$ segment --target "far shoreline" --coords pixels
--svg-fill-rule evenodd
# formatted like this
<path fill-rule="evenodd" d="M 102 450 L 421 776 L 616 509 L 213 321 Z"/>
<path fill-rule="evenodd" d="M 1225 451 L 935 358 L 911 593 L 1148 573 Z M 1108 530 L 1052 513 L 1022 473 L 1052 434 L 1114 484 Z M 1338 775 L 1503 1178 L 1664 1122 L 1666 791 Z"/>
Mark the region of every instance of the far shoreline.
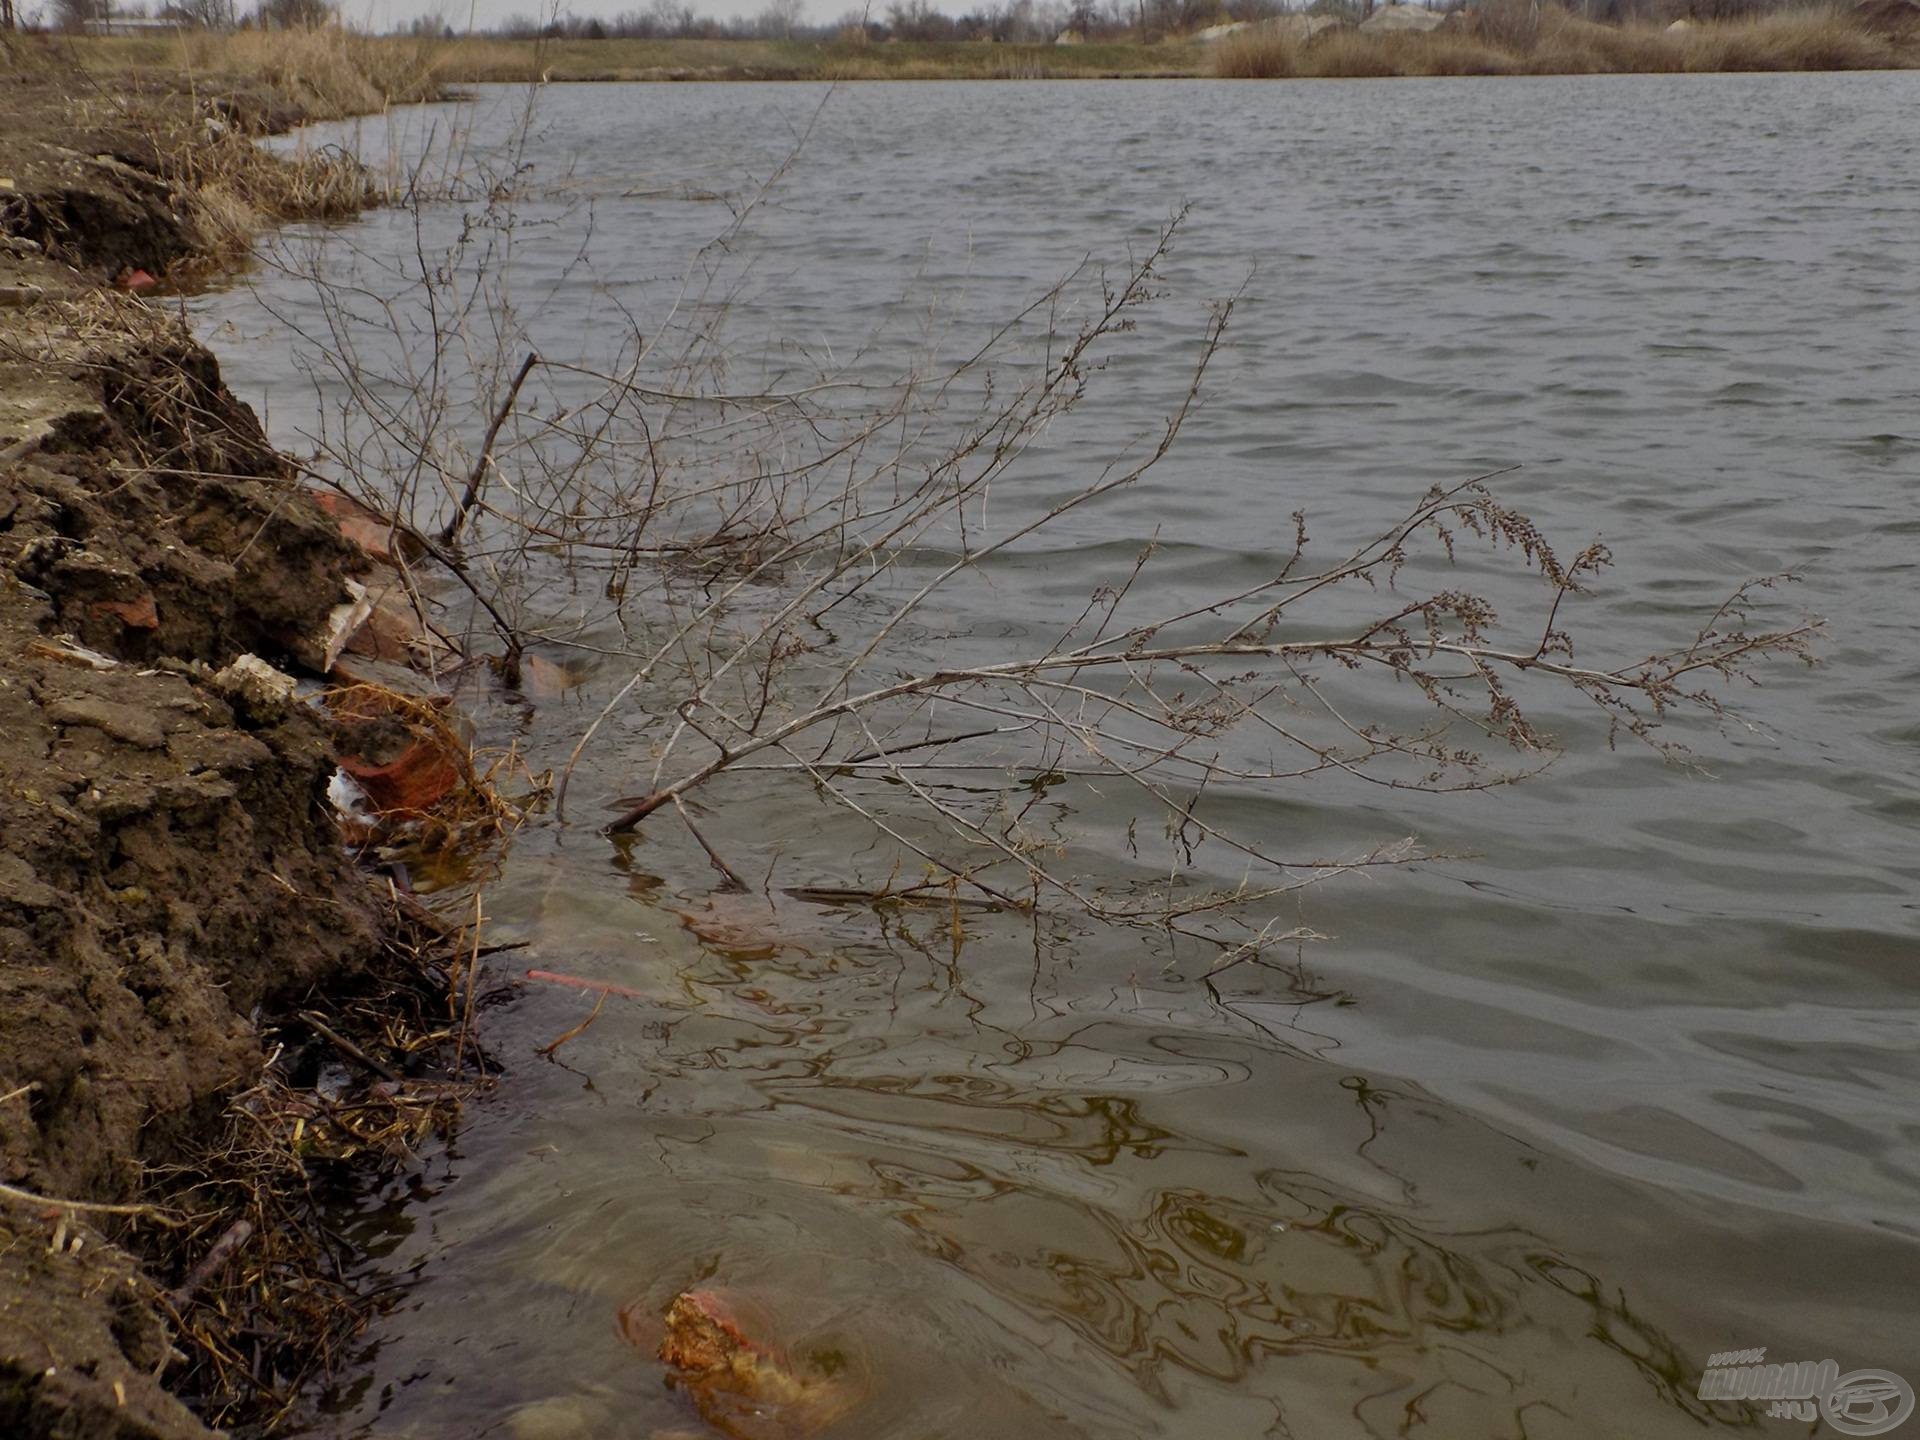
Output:
<path fill-rule="evenodd" d="M 1376 30 L 1345 25 L 1304 34 L 1295 15 L 1249 25 L 1210 43 L 1190 37 L 1037 45 L 968 40 L 859 42 L 842 40 L 355 37 L 355 44 L 393 68 L 430 74 L 441 87 L 491 83 L 750 83 L 782 82 L 1441 78 L 1579 75 L 1902 71 L 1920 67 L 1920 5 L 1907 0 L 1865 0 L 1860 4 L 1788 9 L 1739 20 L 1609 25 L 1545 6 L 1531 28 L 1516 30 L 1486 10 L 1456 14 L 1426 31 Z M 191 75 L 229 83 L 255 81 L 272 34 L 183 32 L 141 36 L 43 36 L 37 41 L 97 74 L 148 71 Z"/>

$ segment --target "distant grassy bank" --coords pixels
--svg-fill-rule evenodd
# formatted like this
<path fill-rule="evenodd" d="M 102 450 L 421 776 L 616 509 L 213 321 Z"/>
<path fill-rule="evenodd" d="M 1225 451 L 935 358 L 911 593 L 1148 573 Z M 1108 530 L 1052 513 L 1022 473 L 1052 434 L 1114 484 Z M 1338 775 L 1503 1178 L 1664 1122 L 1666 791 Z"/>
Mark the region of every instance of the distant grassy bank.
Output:
<path fill-rule="evenodd" d="M 254 34 L 76 38 L 56 40 L 93 70 L 171 68 L 234 79 L 272 69 L 275 83 L 304 71 L 337 72 L 340 80 L 321 84 L 337 89 L 355 72 L 399 93 L 416 87 L 419 75 L 443 84 L 549 81 L 1000 79 L 1196 77 L 1212 74 L 1211 47 L 1183 40 L 1062 46 L 953 42 L 856 43 L 734 39 L 513 40 L 476 37 L 442 41 L 319 34 L 337 36 L 334 45 L 299 45 L 300 36 Z M 293 48 L 283 59 L 274 52 L 285 45 Z"/>
<path fill-rule="evenodd" d="M 164 90 L 197 89 L 218 93 L 241 92 L 283 112 L 278 123 L 270 114 L 264 122 L 269 130 L 297 120 L 324 120 L 377 112 L 388 106 L 438 98 L 459 43 L 396 37 L 368 37 L 330 27 L 308 31 L 187 32 L 135 37 L 26 36 L 15 39 L 0 58 L 0 78 L 15 70 L 25 77 L 49 68 L 106 81 L 125 76 L 138 90 L 149 83 Z"/>
<path fill-rule="evenodd" d="M 1893 7 L 1871 5 L 1852 8 L 1824 6 L 1787 10 L 1745 19 L 1668 27 L 1650 23 L 1615 26 L 1587 21 L 1548 5 L 1536 15 L 1484 6 L 1428 33 L 1375 33 L 1342 27 L 1305 40 L 1274 26 L 1249 28 L 1212 47 L 1213 74 L 1228 78 L 1304 78 L 1623 73 L 1701 73 L 1899 69 L 1920 66 L 1920 7 L 1910 20 Z"/>
<path fill-rule="evenodd" d="M 1211 45 L 1184 39 L 1068 45 L 1016 45 L 966 41 L 865 43 L 727 39 L 429 40 L 356 36 L 333 30 L 305 33 L 108 37 L 48 41 L 95 71 L 167 71 L 225 84 L 260 83 L 294 96 L 307 112 L 349 114 L 431 96 L 444 86 L 483 82 L 1157 78 L 1353 78 L 1408 76 L 1904 69 L 1920 66 L 1920 6 L 1907 19 L 1898 0 L 1871 0 L 1856 8 L 1824 6 L 1670 29 L 1654 24 L 1604 25 L 1547 6 L 1521 23 L 1487 5 L 1428 33 L 1378 32 L 1342 26 L 1305 39 L 1282 23 L 1254 26 Z"/>
<path fill-rule="evenodd" d="M 480 40 L 457 42 L 448 78 L 458 81 L 508 80 L 543 76 L 555 81 L 719 79 L 789 79 L 816 80 L 1109 78 L 1201 76 L 1210 72 L 1208 47 L 1180 39 L 1153 44 L 1122 42 L 1066 46 L 1001 44 L 974 41 L 861 43 L 754 40 L 658 40 L 612 39 L 536 41 Z"/>

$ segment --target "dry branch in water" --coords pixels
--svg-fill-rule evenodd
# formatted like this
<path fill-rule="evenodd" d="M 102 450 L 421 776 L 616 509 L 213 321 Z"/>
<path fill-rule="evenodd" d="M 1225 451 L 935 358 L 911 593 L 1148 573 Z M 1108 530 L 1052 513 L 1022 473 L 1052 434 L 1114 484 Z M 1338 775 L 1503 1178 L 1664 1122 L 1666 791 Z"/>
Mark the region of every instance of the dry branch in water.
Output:
<path fill-rule="evenodd" d="M 1083 266 L 966 353 L 878 385 L 844 360 L 742 386 L 724 339 L 734 242 L 765 188 L 744 200 L 647 334 L 630 318 L 617 359 L 602 368 L 541 358 L 513 320 L 502 274 L 513 262 L 515 157 L 449 255 L 430 254 L 416 208 L 416 269 L 405 271 L 402 300 L 321 283 L 324 363 L 343 399 L 319 442 L 325 469 L 453 563 L 506 648 L 509 678 L 530 646 L 610 651 L 593 637 L 617 626 L 631 672 L 576 740 L 557 797 L 608 724 L 653 732 L 652 770 L 607 829 L 620 835 L 670 806 L 730 889 L 757 868 L 723 854 L 695 825 L 687 797 L 725 807 L 731 777 L 789 776 L 864 819 L 908 876 L 868 895 L 934 890 L 1024 912 L 1051 905 L 1220 947 L 1214 973 L 1285 937 L 1279 898 L 1330 875 L 1418 858 L 1403 836 L 1341 854 L 1282 846 L 1237 820 L 1249 800 L 1301 782 L 1442 793 L 1505 785 L 1550 761 L 1557 743 L 1533 717 L 1571 691 L 1604 717 L 1608 744 L 1624 736 L 1674 755 L 1664 724 L 1681 711 L 1723 716 L 1722 684 L 1772 656 L 1806 657 L 1814 625 L 1763 626 L 1753 617 L 1778 577 L 1743 586 L 1682 644 L 1631 655 L 1626 636 L 1580 636 L 1573 615 L 1612 559 L 1598 542 L 1565 556 L 1482 475 L 1433 490 L 1367 541 L 1322 554 L 1296 511 L 1268 575 L 1226 593 L 1160 602 L 1151 542 L 1040 649 L 984 663 L 930 662 L 914 633 L 935 598 L 991 582 L 990 564 L 1140 481 L 1166 458 L 1190 420 L 1235 311 L 1231 299 L 1209 313 L 1186 385 L 1153 431 L 1064 493 L 1037 499 L 1021 465 L 1050 428 L 1075 409 L 1151 300 L 1180 219 L 1114 279 Z M 1105 881 L 1077 868 L 1041 810 L 1130 794 L 1125 842 L 1141 873 Z M 1139 849 L 1156 827 L 1165 839 L 1157 867 Z M 370 362 L 368 330 L 393 342 Z"/>

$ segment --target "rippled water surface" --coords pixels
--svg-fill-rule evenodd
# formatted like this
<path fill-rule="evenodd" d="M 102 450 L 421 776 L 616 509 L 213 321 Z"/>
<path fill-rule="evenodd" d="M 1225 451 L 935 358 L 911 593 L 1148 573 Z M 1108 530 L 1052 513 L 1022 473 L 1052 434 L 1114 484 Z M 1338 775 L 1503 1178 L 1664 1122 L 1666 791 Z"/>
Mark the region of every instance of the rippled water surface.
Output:
<path fill-rule="evenodd" d="M 1805 1429 L 1691 1396 L 1708 1353 L 1732 1347 L 1920 1374 L 1920 652 L 1920 126 L 1920 76 L 1861 75 L 1364 82 L 867 85 L 834 93 L 775 86 L 552 87 L 539 93 L 513 278 L 542 353 L 604 364 L 616 304 L 655 324 L 695 254 L 813 124 L 795 162 L 733 240 L 732 344 L 747 368 L 866 346 L 877 375 L 911 363 L 929 304 L 963 346 L 1087 257 L 1119 261 L 1192 206 L 1157 304 L 1071 424 L 1033 454 L 1039 484 L 1071 484 L 1180 396 L 1207 300 L 1241 293 L 1236 322 L 1180 449 L 1142 484 L 997 567 L 993 583 L 923 617 L 927 652 L 974 660 L 1061 625 L 1154 534 L 1165 593 L 1255 581 L 1290 542 L 1294 508 L 1334 535 L 1377 527 L 1429 485 L 1516 465 L 1502 492 L 1572 542 L 1603 535 L 1620 561 L 1578 616 L 1590 634 L 1673 640 L 1747 575 L 1800 569 L 1790 606 L 1830 620 L 1819 669 L 1773 669 L 1743 703 L 1761 728 L 1687 731 L 1706 773 L 1668 768 L 1572 710 L 1548 717 L 1572 753 L 1531 785 L 1445 799 L 1309 787 L 1243 820 L 1318 850 L 1411 831 L 1458 858 L 1314 889 L 1299 918 L 1327 936 L 1292 974 L 1252 971 L 1215 994 L 1137 935 L 982 925 L 956 953 L 943 916 L 709 896 L 713 875 L 678 831 L 618 846 L 586 825 L 529 827 L 484 896 L 501 979 L 537 966 L 633 986 L 550 1064 L 534 1054 L 590 1008 L 578 992 L 538 987 L 485 1021 L 509 1078 L 366 1231 L 411 1285 L 334 1401 L 336 1430 L 403 1437 L 702 1434 L 614 1317 L 701 1283 L 735 1292 L 795 1355 L 832 1358 L 853 1401 L 825 1433 L 849 1437 L 1632 1436 Z M 289 444 L 314 427 L 310 286 L 272 267 L 198 307 L 231 378 Z M 875 883 L 861 827 L 799 786 L 739 784 L 714 796 L 709 836 L 752 870 L 781 861 L 818 884 Z M 348 131 L 376 159 L 461 135 L 473 155 L 502 144 L 525 97 L 499 92 Z M 625 670 L 613 662 L 561 698 L 469 702 L 551 765 Z M 413 245 L 413 220 L 391 211 L 288 243 L 377 289 L 378 262 Z M 608 735 L 582 778 L 583 810 L 644 783 L 644 731 Z M 1118 821 L 1090 799 L 1056 821 L 1119 864 Z M 430 240 L 460 224 L 452 203 L 423 211 Z"/>

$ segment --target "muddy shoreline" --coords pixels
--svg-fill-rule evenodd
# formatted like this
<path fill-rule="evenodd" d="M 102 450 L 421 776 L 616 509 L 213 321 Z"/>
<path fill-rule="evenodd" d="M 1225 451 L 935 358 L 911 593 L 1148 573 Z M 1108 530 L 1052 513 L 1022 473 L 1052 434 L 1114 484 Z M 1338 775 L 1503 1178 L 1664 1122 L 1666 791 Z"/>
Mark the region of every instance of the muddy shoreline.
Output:
<path fill-rule="evenodd" d="M 210 159 L 253 152 L 251 136 L 301 119 L 298 97 L 112 84 L 50 71 L 34 59 L 0 68 L 0 786 L 0 1432 L 14 1440 L 75 1436 L 187 1440 L 284 1400 L 310 1371 L 302 1357 L 352 1328 L 351 1307 L 321 1311 L 274 1299 L 301 1268 L 284 1232 L 379 1149 L 400 1084 L 431 1065 L 430 1050 L 354 1065 L 350 1021 L 311 1023 L 351 1002 L 360 1018 L 425 1005 L 449 977 L 432 962 L 432 919 L 349 857 L 326 789 L 335 770 L 335 722 L 234 664 L 250 655 L 290 677 L 322 675 L 329 622 L 370 560 L 313 501 L 164 303 L 127 293 L 220 262 L 246 224 L 286 219 L 298 203 L 243 155 L 210 196 Z M 384 1071 L 381 1121 L 353 1117 L 373 1074 L 353 1074 L 322 1097 L 313 1077 L 327 1067 Z M 346 202 L 335 178 L 306 197 L 315 213 L 337 214 Z M 259 1181 L 290 1134 L 293 1181 Z M 432 1123 L 433 1105 L 405 1110 L 399 1129 Z M 401 1015 L 368 1048 L 407 1031 Z"/>

